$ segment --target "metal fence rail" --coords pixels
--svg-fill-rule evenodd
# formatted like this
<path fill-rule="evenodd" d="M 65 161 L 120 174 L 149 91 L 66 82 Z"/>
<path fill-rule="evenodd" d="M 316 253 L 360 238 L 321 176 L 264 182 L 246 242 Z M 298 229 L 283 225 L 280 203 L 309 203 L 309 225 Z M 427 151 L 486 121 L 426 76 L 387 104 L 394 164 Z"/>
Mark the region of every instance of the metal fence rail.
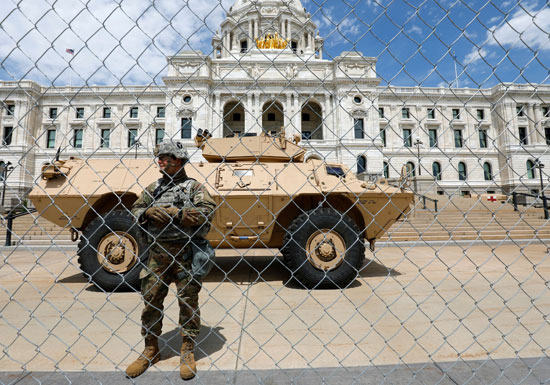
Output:
<path fill-rule="evenodd" d="M 215 206 L 208 235 L 216 254 L 211 271 L 203 280 L 195 313 L 202 323 L 195 338 L 196 384 L 368 383 L 515 384 L 550 383 L 549 337 L 550 225 L 547 208 L 550 156 L 550 10 L 546 2 L 441 1 L 437 2 L 379 1 L 244 0 L 83 2 L 27 0 L 3 4 L 0 14 L 0 168 L 2 212 L 0 282 L 0 383 L 126 383 L 125 370 L 143 349 L 141 282 L 152 274 L 149 261 L 156 252 L 154 229 L 137 216 L 134 204 L 144 189 L 160 177 L 154 147 L 163 141 L 180 142 L 190 155 L 185 170 L 212 196 Z M 132 382 L 179 383 L 182 329 L 177 287 L 170 285 L 163 309 L 163 328 L 159 335 L 160 360 Z M 170 266 L 181 266 L 177 280 L 191 290 L 190 264 L 170 248 Z M 187 235 L 168 240 L 177 244 Z M 518 197 L 537 198 L 519 203 Z"/>

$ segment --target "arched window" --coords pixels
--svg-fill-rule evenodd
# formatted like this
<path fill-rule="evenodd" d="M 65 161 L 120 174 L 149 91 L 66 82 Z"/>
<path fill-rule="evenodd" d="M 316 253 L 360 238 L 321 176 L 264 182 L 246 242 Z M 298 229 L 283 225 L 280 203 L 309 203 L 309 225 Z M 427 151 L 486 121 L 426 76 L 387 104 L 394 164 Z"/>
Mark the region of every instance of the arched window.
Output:
<path fill-rule="evenodd" d="M 487 181 L 491 181 L 493 180 L 492 169 L 491 165 L 489 162 L 485 162 L 483 166 L 484 174 L 484 180 Z"/>
<path fill-rule="evenodd" d="M 361 155 L 357 157 L 357 174 L 364 173 L 366 170 L 366 157 L 363 155 Z"/>
<path fill-rule="evenodd" d="M 407 169 L 407 174 L 412 177 L 416 176 L 415 175 L 415 165 L 412 161 L 408 161 L 406 165 Z"/>
<path fill-rule="evenodd" d="M 223 133 L 224 137 L 244 134 L 245 130 L 244 107 L 240 102 L 232 101 L 227 103 L 224 107 L 223 124 Z"/>
<path fill-rule="evenodd" d="M 323 122 L 322 109 L 320 105 L 313 101 L 309 101 L 302 106 L 301 116 L 301 120 L 302 138 L 307 140 L 311 139 L 318 140 L 323 140 Z"/>
<path fill-rule="evenodd" d="M 388 162 L 384 161 L 383 163 L 384 167 L 383 174 L 384 172 L 384 176 L 387 180 L 389 177 L 389 166 Z"/>
<path fill-rule="evenodd" d="M 262 110 L 262 128 L 265 133 L 272 135 L 278 135 L 284 123 L 284 109 L 282 104 L 278 101 L 272 100 L 264 104 Z"/>
<path fill-rule="evenodd" d="M 526 164 L 527 170 L 527 177 L 530 179 L 534 179 L 535 177 L 535 171 L 534 162 L 530 160 L 527 160 Z"/>
<path fill-rule="evenodd" d="M 432 165 L 432 173 L 434 177 L 436 180 L 440 180 L 442 179 L 441 172 L 441 166 L 439 162 L 433 162 Z"/>
<path fill-rule="evenodd" d="M 466 179 L 467 181 L 467 171 L 466 166 L 464 162 L 459 162 L 458 165 L 458 172 L 459 180 L 465 181 Z"/>

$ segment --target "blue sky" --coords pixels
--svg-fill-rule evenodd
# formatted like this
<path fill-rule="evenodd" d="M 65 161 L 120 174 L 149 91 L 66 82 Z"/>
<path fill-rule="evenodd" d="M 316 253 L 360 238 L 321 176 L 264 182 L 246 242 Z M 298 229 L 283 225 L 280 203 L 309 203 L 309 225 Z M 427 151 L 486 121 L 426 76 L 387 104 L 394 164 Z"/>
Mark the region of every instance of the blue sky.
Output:
<path fill-rule="evenodd" d="M 384 84 L 408 86 L 456 86 L 455 67 L 460 87 L 487 88 L 500 82 L 533 83 L 549 83 L 550 57 L 550 8 L 548 2 L 539 1 L 428 0 L 301 0 L 311 14 L 325 40 L 325 59 L 332 59 L 347 50 L 357 50 L 365 55 L 378 58 L 378 75 Z M 234 0 L 116 0 L 24 0 L 17 2 L 5 0 L 0 11 L 0 79 L 7 80 L 26 78 L 35 80 L 44 85 L 81 84 L 141 84 L 158 83 L 166 68 L 165 56 L 172 55 L 182 49 L 197 49 L 209 54 L 212 34 L 218 27 Z M 65 53 L 66 47 L 75 49 L 75 56 Z"/>

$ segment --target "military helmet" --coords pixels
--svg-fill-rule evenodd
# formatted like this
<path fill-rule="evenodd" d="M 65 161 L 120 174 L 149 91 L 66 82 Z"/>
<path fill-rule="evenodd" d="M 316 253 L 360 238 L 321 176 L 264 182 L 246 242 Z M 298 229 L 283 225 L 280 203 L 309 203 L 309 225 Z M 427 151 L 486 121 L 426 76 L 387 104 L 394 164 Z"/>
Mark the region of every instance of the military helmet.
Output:
<path fill-rule="evenodd" d="M 154 149 L 154 154 L 156 158 L 162 155 L 170 155 L 176 158 L 183 159 L 184 163 L 189 161 L 189 156 L 187 151 L 184 145 L 180 141 L 172 140 L 165 140 L 160 143 L 156 145 Z"/>

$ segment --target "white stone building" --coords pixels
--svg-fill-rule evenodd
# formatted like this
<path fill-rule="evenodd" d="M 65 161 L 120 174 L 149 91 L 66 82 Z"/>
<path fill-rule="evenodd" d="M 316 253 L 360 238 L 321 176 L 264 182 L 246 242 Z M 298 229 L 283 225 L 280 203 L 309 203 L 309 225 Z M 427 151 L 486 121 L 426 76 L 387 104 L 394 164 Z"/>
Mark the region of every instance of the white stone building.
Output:
<path fill-rule="evenodd" d="M 167 58 L 169 67 L 162 87 L 136 86 L 46 87 L 31 81 L 0 81 L 0 100 L 4 106 L 0 114 L 2 141 L 0 161 L 13 166 L 6 181 L 6 202 L 32 188 L 43 164 L 53 159 L 59 147 L 63 157 L 149 157 L 156 141 L 170 137 L 187 140 L 194 161 L 202 160 L 192 141 L 198 129 L 207 129 L 216 137 L 266 132 L 276 135 L 283 126 L 287 136 L 300 133 L 308 156 L 346 163 L 366 178 L 397 177 L 403 165 L 408 163 L 418 177 L 423 192 L 456 193 L 530 191 L 541 189 L 536 159 L 550 166 L 550 86 L 501 84 L 489 89 L 404 87 L 382 87 L 377 76 L 376 59 L 356 52 L 343 52 L 333 60 L 323 59 L 323 39 L 300 1 L 262 0 L 255 2 L 237 0 L 212 38 L 212 53 L 182 52 Z M 258 48 L 256 41 L 267 37 L 266 47 Z"/>

